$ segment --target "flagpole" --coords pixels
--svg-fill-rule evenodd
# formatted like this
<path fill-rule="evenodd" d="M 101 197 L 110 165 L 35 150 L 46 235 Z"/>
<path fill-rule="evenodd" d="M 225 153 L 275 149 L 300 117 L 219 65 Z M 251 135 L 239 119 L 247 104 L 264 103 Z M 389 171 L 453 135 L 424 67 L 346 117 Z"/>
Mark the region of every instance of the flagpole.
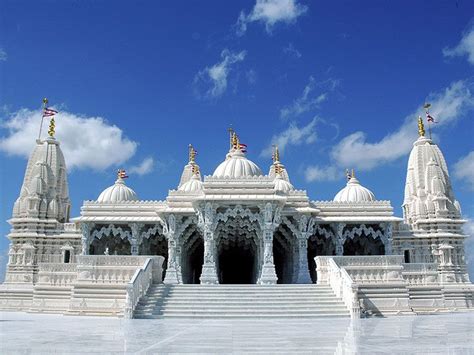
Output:
<path fill-rule="evenodd" d="M 39 141 L 41 140 L 42 126 L 43 126 L 44 118 L 44 111 L 48 103 L 48 99 L 47 98 L 43 98 L 43 104 L 42 115 L 40 127 L 39 131 L 38 140 Z"/>

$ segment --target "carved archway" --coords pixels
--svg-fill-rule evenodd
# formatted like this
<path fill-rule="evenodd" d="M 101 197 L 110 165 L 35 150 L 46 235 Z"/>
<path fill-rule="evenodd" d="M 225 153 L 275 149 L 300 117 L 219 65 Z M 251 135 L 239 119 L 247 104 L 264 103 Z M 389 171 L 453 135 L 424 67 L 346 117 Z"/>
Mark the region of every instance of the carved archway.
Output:
<path fill-rule="evenodd" d="M 181 236 L 179 245 L 176 257 L 180 262 L 182 282 L 185 284 L 199 284 L 202 271 L 202 267 L 204 262 L 204 242 L 203 237 L 195 225 L 189 225 Z"/>
<path fill-rule="evenodd" d="M 314 234 L 308 238 L 307 257 L 308 263 L 308 267 L 311 279 L 314 284 L 317 280 L 316 264 L 314 258 L 317 256 L 331 255 L 335 255 L 335 240 L 333 232 L 330 230 L 329 226 L 323 226 L 317 225 L 314 229 Z"/>
<path fill-rule="evenodd" d="M 161 225 L 157 224 L 158 225 L 147 225 L 141 233 L 140 235 L 139 250 L 139 255 L 147 255 L 154 256 L 156 255 L 163 256 L 165 259 L 163 263 L 163 280 L 165 277 L 168 264 L 168 241 L 163 233 L 163 229 Z"/>
<path fill-rule="evenodd" d="M 257 237 L 259 229 L 258 223 L 247 215 L 239 213 L 227 212 L 220 215 L 225 217 L 218 220 L 215 231 L 217 259 L 217 272 L 219 283 L 226 284 L 252 284 L 257 282 L 258 275 L 260 274 L 260 264 L 262 247 Z"/>
<path fill-rule="evenodd" d="M 281 224 L 275 231 L 273 239 L 273 253 L 275 269 L 278 278 L 277 283 L 284 284 L 292 283 L 295 275 L 295 262 L 296 254 L 295 256 L 296 243 L 296 239 L 289 227 L 285 224 Z"/>
<path fill-rule="evenodd" d="M 95 230 L 90 234 L 91 242 L 89 246 L 89 255 L 102 255 L 106 253 L 110 255 L 131 255 L 131 245 L 130 241 L 131 237 L 131 232 L 129 226 L 116 226 L 113 224 L 102 226 L 98 225 Z"/>
<path fill-rule="evenodd" d="M 363 224 L 359 226 L 348 226 L 343 233 L 344 245 L 344 256 L 355 256 L 359 255 L 363 256 L 372 255 L 385 255 L 384 236 L 385 238 L 383 231 L 376 225 L 368 225 Z"/>

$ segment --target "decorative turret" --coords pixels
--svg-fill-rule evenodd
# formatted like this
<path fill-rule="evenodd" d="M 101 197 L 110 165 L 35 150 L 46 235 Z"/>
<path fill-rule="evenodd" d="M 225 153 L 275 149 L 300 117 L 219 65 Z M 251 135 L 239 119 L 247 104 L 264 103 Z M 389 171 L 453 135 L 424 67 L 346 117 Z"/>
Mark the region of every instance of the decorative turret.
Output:
<path fill-rule="evenodd" d="M 190 193 L 199 193 L 203 188 L 203 183 L 201 180 L 200 175 L 199 168 L 197 165 L 193 165 L 192 170 L 192 178 L 180 186 L 178 190 L 183 192 Z"/>
<path fill-rule="evenodd" d="M 438 146 L 429 138 L 425 137 L 425 131 L 422 117 L 418 117 L 418 126 L 419 138 L 414 142 L 412 150 L 409 157 L 403 207 L 405 222 L 413 226 L 417 226 L 417 222 L 424 221 L 428 223 L 428 218 L 432 224 L 437 219 L 460 219 L 460 206 L 454 195 L 452 188 L 446 163 L 443 155 Z"/>
<path fill-rule="evenodd" d="M 347 184 L 343 189 L 338 192 L 334 198 L 334 202 L 344 202 L 359 203 L 370 202 L 375 201 L 375 195 L 368 189 L 360 184 L 359 180 L 356 178 L 355 173 L 353 168 L 351 174 L 348 173 L 348 170 L 346 170 L 346 174 L 348 178 Z"/>
<path fill-rule="evenodd" d="M 281 178 L 285 181 L 290 182 L 289 176 L 285 167 L 281 162 L 280 159 L 280 155 L 279 150 L 277 145 L 274 145 L 273 148 L 272 159 L 273 163 L 270 167 L 268 175 L 270 177 L 276 177 L 276 172 L 277 166 L 279 166 L 280 174 Z"/>
<path fill-rule="evenodd" d="M 29 158 L 20 195 L 14 204 L 13 213 L 13 218 L 26 218 L 55 219 L 60 222 L 65 222 L 69 221 L 70 204 L 67 179 L 67 171 L 64 157 L 60 148 L 60 144 L 54 137 L 54 121 L 50 125 L 50 132 L 49 137 L 45 140 L 37 139 L 35 148 Z"/>
<path fill-rule="evenodd" d="M 213 177 L 224 178 L 242 178 L 254 176 L 262 176 L 263 174 L 260 168 L 253 162 L 246 158 L 247 145 L 240 142 L 239 138 L 235 131 L 230 129 L 230 148 L 225 160 L 217 167 L 213 174 Z"/>
<path fill-rule="evenodd" d="M 197 152 L 191 144 L 189 144 L 188 149 L 188 153 L 189 159 L 183 170 L 178 188 L 179 189 L 187 182 L 192 178 L 194 174 L 193 169 L 197 168 L 197 174 L 199 179 L 201 179 L 200 171 L 199 167 L 196 162 L 196 158 Z"/>
<path fill-rule="evenodd" d="M 103 191 L 98 197 L 97 202 L 104 203 L 114 203 L 128 201 L 134 201 L 138 200 L 137 194 L 130 188 L 125 184 L 125 179 L 129 177 L 126 174 L 125 170 L 119 169 L 117 172 L 117 179 L 114 184 Z"/>

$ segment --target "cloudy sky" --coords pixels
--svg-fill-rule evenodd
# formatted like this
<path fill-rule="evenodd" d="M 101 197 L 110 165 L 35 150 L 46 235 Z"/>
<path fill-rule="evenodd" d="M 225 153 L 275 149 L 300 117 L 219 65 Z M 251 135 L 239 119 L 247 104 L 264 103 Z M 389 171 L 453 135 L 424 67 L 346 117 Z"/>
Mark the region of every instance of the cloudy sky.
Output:
<path fill-rule="evenodd" d="M 96 198 L 103 189 L 114 182 L 116 168 L 123 167 L 129 171 L 129 183 L 142 199 L 165 199 L 168 190 L 176 187 L 183 166 L 187 161 L 187 144 L 194 144 L 199 153 L 198 161 L 204 174 L 210 174 L 225 156 L 228 146 L 227 128 L 231 125 L 249 147 L 248 154 L 265 172 L 269 168 L 271 144 L 278 144 L 293 184 L 307 191 L 312 200 L 330 200 L 344 184 L 344 168 L 354 168 L 361 182 L 372 190 L 378 199 L 391 200 L 397 215 L 401 214 L 407 156 L 417 135 L 416 118 L 424 102 L 431 101 L 437 122 L 433 127 L 433 136 L 445 154 L 457 196 L 470 223 L 465 229 L 473 232 L 474 204 L 474 146 L 472 136 L 474 132 L 474 2 L 465 0 L 431 1 L 428 7 L 424 1 L 313 1 L 291 0 L 203 1 L 72 1 L 1 1 L 0 33 L 0 235 L 0 253 L 4 265 L 11 208 L 19 192 L 27 158 L 39 129 L 41 100 L 45 96 L 60 113 L 57 117 L 57 135 L 66 156 L 74 215 L 78 215 L 83 200 Z M 472 260 L 474 243 L 471 238 L 469 245 Z"/>

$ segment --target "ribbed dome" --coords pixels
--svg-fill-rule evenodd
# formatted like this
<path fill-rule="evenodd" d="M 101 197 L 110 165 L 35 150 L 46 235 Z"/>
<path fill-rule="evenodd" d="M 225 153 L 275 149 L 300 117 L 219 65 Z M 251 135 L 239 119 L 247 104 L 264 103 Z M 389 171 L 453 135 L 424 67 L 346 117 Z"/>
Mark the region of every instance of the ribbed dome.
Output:
<path fill-rule="evenodd" d="M 261 170 L 255 163 L 251 161 L 246 158 L 244 153 L 239 150 L 235 150 L 228 153 L 226 160 L 219 165 L 213 173 L 213 177 L 217 177 L 222 178 L 226 177 L 233 178 L 239 178 L 253 176 L 262 176 L 263 174 Z"/>
<path fill-rule="evenodd" d="M 106 203 L 113 203 L 125 201 L 134 201 L 138 200 L 136 193 L 130 188 L 126 186 L 124 181 L 122 178 L 118 178 L 115 183 L 115 184 L 109 187 L 102 192 L 98 197 L 97 202 Z"/>
<path fill-rule="evenodd" d="M 191 179 L 180 186 L 178 190 L 183 192 L 190 193 L 195 193 L 203 190 L 203 184 L 202 182 L 197 175 L 193 175 Z"/>
<path fill-rule="evenodd" d="M 347 183 L 347 185 L 342 190 L 338 192 L 334 199 L 335 202 L 365 202 L 374 201 L 375 197 L 373 193 L 368 189 L 362 186 L 356 178 L 352 177 Z"/>
<path fill-rule="evenodd" d="M 280 174 L 277 174 L 275 180 L 275 184 L 274 189 L 278 192 L 288 193 L 290 191 L 294 190 L 294 189 L 293 185 L 289 182 L 283 179 Z"/>

